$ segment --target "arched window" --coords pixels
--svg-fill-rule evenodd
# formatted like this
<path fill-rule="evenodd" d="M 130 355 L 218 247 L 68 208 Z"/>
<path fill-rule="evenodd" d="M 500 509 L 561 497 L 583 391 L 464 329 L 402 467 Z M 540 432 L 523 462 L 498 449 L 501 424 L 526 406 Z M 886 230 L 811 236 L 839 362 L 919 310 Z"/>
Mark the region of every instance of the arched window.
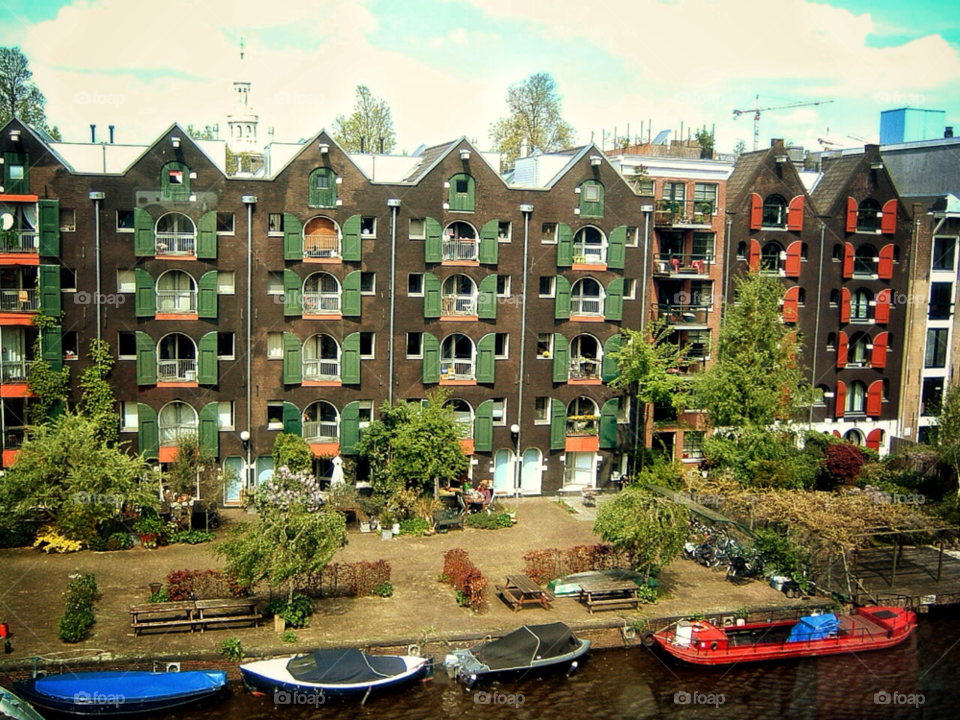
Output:
<path fill-rule="evenodd" d="M 337 174 L 331 168 L 321 167 L 312 171 L 309 177 L 309 206 L 317 208 L 335 208 L 337 204 Z"/>
<path fill-rule="evenodd" d="M 335 406 L 326 401 L 317 401 L 308 406 L 302 416 L 302 437 L 310 443 L 328 443 L 339 442 L 339 414 Z"/>
<path fill-rule="evenodd" d="M 196 227 L 192 220 L 182 213 L 167 213 L 159 218 L 156 224 L 155 238 L 156 242 L 156 255 L 175 256 L 194 256 L 196 252 L 196 240 L 197 236 Z"/>
<path fill-rule="evenodd" d="M 833 262 L 842 262 L 844 259 L 844 251 L 845 253 L 844 245 L 840 243 L 833 244 L 832 254 L 832 258 Z"/>
<path fill-rule="evenodd" d="M 575 283 L 571 289 L 570 311 L 571 315 L 588 316 L 603 316 L 605 292 L 602 285 L 593 278 L 582 278 Z"/>
<path fill-rule="evenodd" d="M 783 197 L 777 194 L 774 194 L 767 197 L 763 202 L 762 226 L 782 228 L 786 226 L 787 216 L 787 202 Z"/>
<path fill-rule="evenodd" d="M 877 250 L 871 244 L 864 244 L 857 248 L 855 252 L 854 265 L 853 274 L 861 276 L 870 276 L 876 273 L 877 269 L 876 259 L 877 255 Z"/>
<path fill-rule="evenodd" d="M 843 439 L 848 443 L 859 446 L 863 446 L 864 442 L 864 436 L 858 429 L 851 429 L 844 434 Z"/>
<path fill-rule="evenodd" d="M 159 382 L 195 382 L 197 378 L 197 347 L 193 340 L 187 336 L 179 333 L 172 333 L 162 338 L 158 344 L 157 353 L 157 376 Z"/>
<path fill-rule="evenodd" d="M 470 224 L 462 221 L 458 221 L 449 224 L 444 230 L 442 248 L 442 261 L 478 261 L 478 235 L 476 229 Z"/>
<path fill-rule="evenodd" d="M 854 381 L 848 386 L 846 397 L 846 405 L 845 410 L 847 414 L 862 414 L 865 412 L 866 398 L 866 387 L 864 383 L 860 381 Z"/>
<path fill-rule="evenodd" d="M 324 314 L 341 312 L 341 287 L 337 278 L 328 273 L 314 273 L 305 280 L 303 287 L 302 305 L 304 314 Z"/>
<path fill-rule="evenodd" d="M 476 380 L 476 350 L 474 342 L 465 335 L 456 333 L 446 337 L 441 344 L 440 373 L 442 379 L 451 380 Z"/>
<path fill-rule="evenodd" d="M 840 295 L 839 290 L 835 289 L 831 289 L 829 297 L 829 303 L 831 307 L 838 307 Z"/>
<path fill-rule="evenodd" d="M 196 412 L 192 407 L 181 401 L 174 401 L 164 406 L 158 415 L 158 422 L 160 438 L 160 445 L 164 447 L 175 447 L 181 437 L 186 437 L 197 434 L 198 426 L 198 417 Z"/>
<path fill-rule="evenodd" d="M 597 338 L 588 334 L 581 334 L 573 338 L 570 347 L 570 371 L 569 376 L 571 380 L 600 380 L 603 355 L 602 345 Z"/>
<path fill-rule="evenodd" d="M 452 398 L 445 403 L 444 407 L 449 408 L 453 411 L 453 416 L 456 423 L 459 434 L 462 439 L 473 439 L 474 417 L 474 412 L 472 406 L 464 400 L 459 398 Z"/>
<path fill-rule="evenodd" d="M 573 260 L 575 264 L 605 264 L 607 243 L 604 235 L 599 229 L 589 226 L 579 229 L 573 239 Z"/>
<path fill-rule="evenodd" d="M 304 381 L 319 381 L 330 382 L 341 381 L 341 353 L 340 346 L 334 338 L 325 334 L 316 334 L 307 339 L 303 346 L 302 354 L 303 376 Z"/>
<path fill-rule="evenodd" d="M 446 317 L 463 316 L 476 316 L 478 312 L 478 295 L 476 285 L 472 279 L 465 275 L 459 274 L 448 277 L 444 282 L 442 288 L 442 302 L 441 315 Z"/>
<path fill-rule="evenodd" d="M 305 258 L 325 258 L 332 259 L 341 257 L 341 235 L 339 227 L 333 220 L 322 216 L 313 218 L 304 225 L 303 254 Z"/>
<path fill-rule="evenodd" d="M 833 332 L 827 334 L 826 346 L 827 351 L 834 351 L 836 348 L 837 335 Z"/>
<path fill-rule="evenodd" d="M 853 335 L 849 342 L 848 353 L 847 366 L 862 367 L 867 365 L 870 357 L 870 353 L 867 347 L 870 341 L 869 337 L 864 333 L 860 332 Z"/>
<path fill-rule="evenodd" d="M 597 404 L 590 398 L 581 396 L 569 404 L 567 410 L 567 435 L 597 435 L 599 431 L 599 424 L 600 414 Z"/>
<path fill-rule="evenodd" d="M 767 242 L 761 250 L 761 257 L 760 270 L 762 274 L 767 274 L 778 275 L 784 268 L 785 261 L 783 248 L 778 242 Z"/>
<path fill-rule="evenodd" d="M 869 290 L 861 288 L 853 293 L 851 298 L 850 319 L 851 322 L 867 322 L 871 319 L 872 315 L 871 303 L 875 297 Z"/>
<path fill-rule="evenodd" d="M 190 275 L 182 271 L 174 270 L 163 273 L 158 279 L 156 292 L 157 298 L 157 314 L 193 314 L 197 313 L 196 292 L 196 283 Z"/>
<path fill-rule="evenodd" d="M 859 204 L 857 212 L 857 232 L 874 232 L 880 229 L 880 222 L 882 214 L 880 205 L 876 200 L 870 199 L 865 199 Z"/>

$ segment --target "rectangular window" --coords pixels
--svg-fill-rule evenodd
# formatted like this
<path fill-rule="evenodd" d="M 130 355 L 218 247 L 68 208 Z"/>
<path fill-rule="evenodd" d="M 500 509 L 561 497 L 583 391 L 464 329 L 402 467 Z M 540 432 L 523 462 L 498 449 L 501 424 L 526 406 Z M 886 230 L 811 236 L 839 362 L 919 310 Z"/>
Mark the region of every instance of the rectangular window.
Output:
<path fill-rule="evenodd" d="M 284 293 L 283 274 L 276 272 L 268 272 L 267 289 L 267 294 L 274 295 L 281 295 Z"/>
<path fill-rule="evenodd" d="M 931 284 L 931 291 L 928 316 L 930 320 L 949 319 L 953 310 L 953 283 L 949 282 L 935 282 Z"/>
<path fill-rule="evenodd" d="M 60 277 L 61 291 L 66 292 L 75 292 L 77 289 L 77 280 L 76 271 L 73 269 L 61 266 L 60 273 Z"/>
<path fill-rule="evenodd" d="M 283 359 L 283 332 L 267 332 L 267 359 Z"/>
<path fill-rule="evenodd" d="M 117 232 L 127 232 L 131 233 L 135 231 L 135 225 L 134 210 L 116 210 L 116 224 Z"/>
<path fill-rule="evenodd" d="M 171 185 L 183 185 L 183 172 L 179 170 L 172 170 L 168 172 L 168 183 Z"/>
<path fill-rule="evenodd" d="M 655 193 L 655 180 L 651 179 L 641 179 L 637 181 L 637 187 L 639 195 L 646 195 L 653 196 Z"/>
<path fill-rule="evenodd" d="M 583 186 L 583 197 L 585 202 L 599 202 L 600 198 L 600 189 L 598 185 L 592 184 Z"/>
<path fill-rule="evenodd" d="M 283 213 L 270 213 L 268 216 L 268 235 L 274 235 L 272 236 L 283 235 L 284 230 Z"/>
<path fill-rule="evenodd" d="M 534 423 L 538 425 L 549 424 L 550 420 L 549 411 L 550 413 L 550 397 L 538 396 L 535 400 Z"/>
<path fill-rule="evenodd" d="M 360 230 L 361 237 L 372 238 L 376 236 L 377 221 L 377 217 L 361 217 Z"/>
<path fill-rule="evenodd" d="M 231 295 L 235 294 L 235 271 L 221 271 L 223 270 L 217 272 L 217 292 L 221 295 Z"/>
<path fill-rule="evenodd" d="M 324 173 L 321 173 L 316 176 L 316 188 L 322 190 L 329 189 L 330 185 L 330 178 L 328 174 Z"/>
<path fill-rule="evenodd" d="M 690 288 L 690 304 L 697 306 L 706 307 L 712 306 L 712 289 L 713 285 L 712 281 L 691 281 Z"/>
<path fill-rule="evenodd" d="M 235 334 L 231 332 L 220 332 L 217 336 L 217 357 L 221 360 L 233 360 L 235 357 Z"/>
<path fill-rule="evenodd" d="M 217 235 L 235 235 L 235 217 L 233 213 L 223 213 L 219 212 L 216 214 L 217 230 Z"/>
<path fill-rule="evenodd" d="M 224 430 L 235 430 L 234 405 L 232 401 L 220 401 L 218 404 L 218 419 L 219 429 Z"/>
<path fill-rule="evenodd" d="M 683 203 L 685 199 L 685 184 L 681 182 L 665 182 L 663 186 L 663 199 L 679 203 Z"/>
<path fill-rule="evenodd" d="M 11 165 L 9 171 L 9 176 L 11 180 L 20 180 L 24 179 L 25 170 L 23 165 Z"/>
<path fill-rule="evenodd" d="M 76 224 L 76 217 L 75 210 L 70 208 L 60 208 L 59 213 L 59 227 L 61 232 L 75 232 Z"/>
<path fill-rule="evenodd" d="M 933 260 L 932 269 L 935 271 L 954 271 L 956 248 L 956 237 L 938 237 L 934 239 L 933 252 Z"/>
<path fill-rule="evenodd" d="M 360 332 L 359 352 L 361 359 L 373 359 L 375 356 L 375 333 L 371 332 Z"/>
<path fill-rule="evenodd" d="M 139 427 L 138 414 L 138 403 L 134 402 L 122 402 L 122 424 L 121 431 L 126 432 L 137 432 Z"/>
<path fill-rule="evenodd" d="M 624 300 L 632 300 L 636 299 L 636 279 L 624 279 L 624 294 L 623 296 Z"/>
<path fill-rule="evenodd" d="M 136 275 L 134 270 L 119 270 L 117 273 L 117 285 L 119 293 L 134 293 L 136 290 Z"/>
<path fill-rule="evenodd" d="M 948 347 L 948 329 L 929 329 L 927 332 L 925 357 L 925 368 L 942 368 L 946 367 L 946 359 Z"/>
<path fill-rule="evenodd" d="M 425 239 L 426 236 L 425 223 L 424 219 L 419 219 L 411 218 L 409 221 L 409 239 Z"/>
<path fill-rule="evenodd" d="M 498 238 L 499 242 L 511 242 L 512 236 L 512 223 L 508 221 L 501 221 L 498 225 Z"/>
<path fill-rule="evenodd" d="M 553 349 L 553 343 L 554 337 L 553 333 L 538 333 L 537 354 L 538 359 L 549 359 L 552 357 Z"/>
<path fill-rule="evenodd" d="M 715 233 L 709 232 L 693 232 L 692 255 L 692 260 L 703 260 L 712 261 L 714 255 L 715 241 Z"/>
<path fill-rule="evenodd" d="M 283 401 L 279 402 L 269 402 L 267 406 L 267 425 L 268 429 L 283 429 Z"/>
<path fill-rule="evenodd" d="M 496 426 L 502 426 L 506 425 L 506 410 L 507 402 L 506 398 L 492 398 L 493 406 L 492 414 L 493 418 L 493 424 Z"/>
<path fill-rule="evenodd" d="M 455 181 L 456 185 L 455 190 L 457 194 L 467 194 L 469 191 L 469 183 L 465 178 L 460 178 Z"/>
<path fill-rule="evenodd" d="M 625 243 L 627 247 L 638 247 L 639 243 L 639 227 L 627 227 L 627 232 L 626 243 Z"/>
<path fill-rule="evenodd" d="M 135 360 L 137 351 L 136 338 L 136 333 L 132 331 L 120 331 L 118 334 L 118 358 L 122 360 Z"/>
<path fill-rule="evenodd" d="M 703 431 L 688 431 L 684 432 L 683 441 L 683 459 L 688 460 L 698 460 L 703 458 L 703 453 L 702 448 L 704 437 Z"/>
<path fill-rule="evenodd" d="M 944 385 L 945 379 L 941 377 L 936 378 L 927 378 L 923 380 L 921 398 L 921 416 L 934 416 L 939 415 L 941 409 Z"/>
<path fill-rule="evenodd" d="M 556 276 L 539 276 L 539 297 L 544 298 L 552 298 L 555 296 Z"/>
<path fill-rule="evenodd" d="M 543 223 L 541 233 L 541 242 L 545 244 L 553 244 L 557 243 L 558 229 L 557 223 Z"/>
<path fill-rule="evenodd" d="M 422 340 L 423 334 L 419 332 L 408 332 L 406 338 L 406 355 L 408 359 L 418 359 L 423 357 L 422 350 Z"/>
<path fill-rule="evenodd" d="M 65 360 L 76 360 L 78 356 L 78 351 L 79 347 L 78 342 L 78 336 L 77 332 L 72 330 L 63 332 L 61 341 L 63 354 Z"/>
<path fill-rule="evenodd" d="M 509 355 L 509 335 L 506 333 L 495 333 L 495 359 L 500 360 L 508 359 Z"/>
<path fill-rule="evenodd" d="M 358 417 L 362 427 L 373 421 L 374 403 L 372 400 L 359 400 Z"/>
<path fill-rule="evenodd" d="M 408 275 L 408 288 L 407 295 L 413 297 L 422 297 L 424 294 L 424 275 L 421 273 L 412 273 Z"/>
<path fill-rule="evenodd" d="M 631 399 L 628 395 L 619 399 L 617 420 L 618 424 L 626 424 L 630 422 L 631 406 Z"/>
<path fill-rule="evenodd" d="M 509 297 L 511 293 L 510 291 L 511 287 L 511 279 L 509 275 L 497 275 L 497 288 L 496 293 L 498 297 Z"/>
<path fill-rule="evenodd" d="M 718 186 L 714 184 L 696 183 L 694 190 L 694 213 L 712 215 L 716 212 L 717 202 L 717 192 Z"/>
<path fill-rule="evenodd" d="M 360 281 L 360 291 L 362 295 L 371 295 L 375 294 L 376 290 L 375 273 L 371 272 L 361 272 Z"/>

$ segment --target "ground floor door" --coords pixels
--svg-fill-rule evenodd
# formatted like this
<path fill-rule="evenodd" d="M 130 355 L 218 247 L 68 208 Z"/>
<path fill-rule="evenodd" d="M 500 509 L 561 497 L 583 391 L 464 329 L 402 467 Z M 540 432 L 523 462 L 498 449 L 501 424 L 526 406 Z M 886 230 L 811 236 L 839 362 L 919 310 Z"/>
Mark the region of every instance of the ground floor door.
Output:
<path fill-rule="evenodd" d="M 504 449 L 496 452 L 494 459 L 494 492 L 500 494 L 513 494 L 515 487 L 514 476 L 515 478 L 515 457 L 512 450 Z"/>
<path fill-rule="evenodd" d="M 541 494 L 542 488 L 542 457 L 540 451 L 536 448 L 529 448 L 524 453 L 522 458 L 521 481 L 521 493 L 525 495 L 537 495 Z"/>
<path fill-rule="evenodd" d="M 224 497 L 223 501 L 225 505 L 239 505 L 241 498 L 241 491 L 243 487 L 246 471 L 244 461 L 241 457 L 234 456 L 225 458 L 223 462 L 224 493 Z"/>
<path fill-rule="evenodd" d="M 591 452 L 566 452 L 564 483 L 564 490 L 575 490 L 587 488 L 592 488 L 596 486 L 596 454 Z"/>

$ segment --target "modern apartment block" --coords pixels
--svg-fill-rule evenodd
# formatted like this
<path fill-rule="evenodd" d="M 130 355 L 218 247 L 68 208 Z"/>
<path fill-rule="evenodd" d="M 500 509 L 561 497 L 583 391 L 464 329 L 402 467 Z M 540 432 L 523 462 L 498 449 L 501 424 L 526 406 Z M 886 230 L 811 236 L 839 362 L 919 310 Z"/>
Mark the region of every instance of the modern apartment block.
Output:
<path fill-rule="evenodd" d="M 272 470 L 271 449 L 279 431 L 299 433 L 313 446 L 319 478 L 331 479 L 337 458 L 354 457 L 358 435 L 384 401 L 425 398 L 438 387 L 449 389 L 475 479 L 491 478 L 498 492 L 533 494 L 602 486 L 625 471 L 636 416 L 624 395 L 609 388 L 621 326 L 639 327 L 644 309 L 640 287 L 646 268 L 643 206 L 647 204 L 594 145 L 569 150 L 541 182 L 511 186 L 466 138 L 427 149 L 413 158 L 349 156 L 324 132 L 291 150 L 277 147 L 265 178 L 224 176 L 221 144 L 194 142 L 175 125 L 148 147 L 72 146 L 50 142 L 14 119 L 0 133 L 5 180 L 0 200 L 5 246 L 0 256 L 4 467 L 12 463 L 22 438 L 31 362 L 71 366 L 75 398 L 91 340 L 107 340 L 118 361 L 111 378 L 120 406 L 121 438 L 151 459 L 167 463 L 175 456 L 177 437 L 189 431 L 242 481 L 226 489 L 225 502 L 238 502 L 242 484 L 252 485 Z M 40 358 L 32 354 L 39 312 L 62 319 L 58 328 L 43 330 Z"/>

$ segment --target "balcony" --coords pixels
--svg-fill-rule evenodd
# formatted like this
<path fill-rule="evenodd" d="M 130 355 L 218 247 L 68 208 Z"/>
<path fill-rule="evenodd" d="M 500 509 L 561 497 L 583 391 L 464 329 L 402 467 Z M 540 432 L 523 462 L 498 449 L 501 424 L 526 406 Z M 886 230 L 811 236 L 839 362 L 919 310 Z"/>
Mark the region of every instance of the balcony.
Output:
<path fill-rule="evenodd" d="M 158 382 L 197 382 L 197 359 L 175 359 L 173 360 L 158 360 Z"/>
<path fill-rule="evenodd" d="M 303 293 L 302 299 L 303 311 L 304 314 L 337 314 L 341 312 L 341 297 L 339 293 Z"/>
<path fill-rule="evenodd" d="M 442 359 L 440 365 L 440 374 L 441 380 L 454 381 L 476 381 L 475 365 L 475 361 L 471 359 L 458 359 L 452 360 L 446 359 Z"/>
<path fill-rule="evenodd" d="M 574 357 L 570 359 L 569 374 L 570 381 L 578 381 L 601 380 L 601 362 L 598 358 L 582 357 Z"/>
<path fill-rule="evenodd" d="M 157 314 L 178 314 L 189 315 L 197 313 L 197 308 L 196 293 L 192 291 L 170 290 L 156 290 L 157 306 Z"/>
<path fill-rule="evenodd" d="M 303 253 L 303 257 L 309 259 L 341 259 L 340 239 L 336 235 L 326 234 L 313 235 L 309 234 L 304 236 Z"/>
<path fill-rule="evenodd" d="M 655 304 L 652 309 L 654 319 L 665 320 L 668 325 L 681 327 L 693 325 L 700 326 L 705 326 L 709 323 L 710 306 Z"/>
<path fill-rule="evenodd" d="M 26 427 L 6 427 L 3 434 L 3 450 L 17 450 L 21 448 L 26 436 Z"/>
<path fill-rule="evenodd" d="M 0 254 L 4 254 L 27 253 L 34 254 L 38 253 L 39 247 L 39 233 L 34 230 L 13 230 L 0 231 Z"/>
<path fill-rule="evenodd" d="M 302 366 L 304 381 L 327 382 L 340 382 L 341 378 L 340 361 L 335 359 L 320 359 L 316 360 L 304 360 Z"/>
<path fill-rule="evenodd" d="M 604 302 L 601 297 L 579 296 L 572 296 L 570 300 L 570 312 L 571 316 L 582 316 L 603 317 L 604 311 Z"/>
<path fill-rule="evenodd" d="M 26 313 L 35 312 L 40 309 L 40 301 L 37 289 L 0 289 L 0 312 Z"/>
<path fill-rule="evenodd" d="M 172 232 L 157 232 L 155 249 L 157 257 L 192 257 L 196 255 L 196 236 L 194 233 Z"/>
<path fill-rule="evenodd" d="M 567 436 L 597 436 L 599 433 L 599 418 L 595 415 L 582 415 L 578 416 L 568 416 L 566 432 Z"/>
<path fill-rule="evenodd" d="M 182 424 L 180 425 L 171 425 L 167 426 L 161 425 L 159 429 L 160 443 L 160 447 L 177 447 L 179 439 L 182 437 L 196 436 L 198 429 L 196 424 Z"/>
<path fill-rule="evenodd" d="M 450 295 L 442 297 L 442 302 L 441 315 L 445 317 L 466 316 L 476 317 L 478 313 L 478 308 L 477 298 L 473 296 L 459 296 Z"/>
<path fill-rule="evenodd" d="M 27 382 L 34 363 L 31 361 L 5 361 L 0 364 L 0 382 L 5 383 L 22 383 Z"/>
<path fill-rule="evenodd" d="M 474 262 L 478 261 L 478 242 L 474 239 L 445 239 L 442 244 L 442 262 Z"/>
<path fill-rule="evenodd" d="M 662 277 L 683 276 L 705 276 L 709 275 L 713 261 L 713 255 L 708 253 L 657 253 L 654 258 L 653 275 Z"/>
<path fill-rule="evenodd" d="M 576 265 L 591 265 L 606 266 L 605 248 L 600 244 L 574 243 L 572 251 L 573 253 L 573 263 Z"/>
<path fill-rule="evenodd" d="M 302 437 L 309 443 L 316 444 L 335 443 L 339 442 L 339 424 L 335 421 L 304 421 L 302 424 Z"/>
<path fill-rule="evenodd" d="M 661 227 L 694 228 L 711 228 L 714 216 L 714 204 L 710 202 L 695 202 L 691 200 L 662 200 L 658 200 L 654 216 L 654 225 Z"/>

